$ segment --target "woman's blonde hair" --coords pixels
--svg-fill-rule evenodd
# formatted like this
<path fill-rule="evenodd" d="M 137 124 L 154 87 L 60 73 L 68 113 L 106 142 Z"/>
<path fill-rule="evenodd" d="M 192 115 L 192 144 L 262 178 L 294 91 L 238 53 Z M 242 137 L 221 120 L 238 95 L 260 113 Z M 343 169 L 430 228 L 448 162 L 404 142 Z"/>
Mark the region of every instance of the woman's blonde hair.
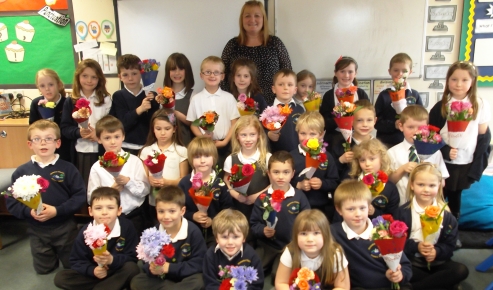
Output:
<path fill-rule="evenodd" d="M 292 239 L 287 247 L 292 256 L 292 269 L 301 268 L 301 258 L 302 252 L 298 244 L 298 236 L 300 232 L 320 230 L 323 238 L 323 245 L 320 251 L 321 269 L 322 277 L 320 277 L 322 284 L 333 284 L 339 271 L 343 271 L 344 267 L 342 262 L 342 258 L 344 254 L 342 247 L 334 240 L 330 230 L 329 222 L 324 214 L 317 209 L 309 209 L 299 213 L 294 222 L 292 233 Z M 337 265 L 337 269 L 334 269 L 334 265 Z"/>
<path fill-rule="evenodd" d="M 58 87 L 58 91 L 62 97 L 65 97 L 66 95 L 65 88 L 64 90 L 64 85 L 57 73 L 54 70 L 46 68 L 38 71 L 35 76 L 35 83 L 37 87 L 38 85 L 38 80 L 40 76 L 47 76 L 53 78 L 56 82 Z"/>
<path fill-rule="evenodd" d="M 381 164 L 380 170 L 384 172 L 388 175 L 391 173 L 390 163 L 390 159 L 387 153 L 387 148 L 382 142 L 377 139 L 371 139 L 362 142 L 358 145 L 354 146 L 353 150 L 354 156 L 351 165 L 351 169 L 349 174 L 351 178 L 358 178 L 363 171 L 359 164 L 359 160 L 364 154 L 377 155 L 379 156 Z"/>
<path fill-rule="evenodd" d="M 210 138 L 203 136 L 199 136 L 192 139 L 187 148 L 188 162 L 193 169 L 193 160 L 195 156 L 213 156 L 213 166 L 212 170 L 214 170 L 215 165 L 217 164 L 218 156 L 218 152 L 214 142 Z"/>
<path fill-rule="evenodd" d="M 79 63 L 77 67 L 74 75 L 72 95 L 71 97 L 74 104 L 81 97 L 80 92 L 82 88 L 80 81 L 80 77 L 83 72 L 87 67 L 93 69 L 98 79 L 98 82 L 95 88 L 95 94 L 98 101 L 93 105 L 98 106 L 103 106 L 105 97 L 110 95 L 106 88 L 106 79 L 99 63 L 92 59 L 85 59 Z"/>
<path fill-rule="evenodd" d="M 232 148 L 232 154 L 238 154 L 241 150 L 241 146 L 238 140 L 238 135 L 240 131 L 248 127 L 248 126 L 252 126 L 258 133 L 257 148 L 259 150 L 260 154 L 259 160 L 257 162 L 264 174 L 267 170 L 266 158 L 268 151 L 267 144 L 268 144 L 266 135 L 264 130 L 260 122 L 257 117 L 252 115 L 247 116 L 242 116 L 238 119 L 233 128 L 234 136 L 231 140 Z"/>
<path fill-rule="evenodd" d="M 428 162 L 424 162 L 416 166 L 410 175 L 406 193 L 408 200 L 411 201 L 415 197 L 414 191 L 411 188 L 412 185 L 416 178 L 417 174 L 428 174 L 436 176 L 438 180 L 438 192 L 436 196 L 437 205 L 441 208 L 446 204 L 444 199 L 442 183 L 442 175 L 440 171 L 436 165 Z M 413 203 L 410 202 L 409 207 L 413 208 L 412 207 Z M 447 206 L 446 210 L 450 211 Z"/>
<path fill-rule="evenodd" d="M 261 32 L 263 34 L 262 37 L 263 42 L 262 43 L 263 46 L 266 46 L 269 39 L 270 38 L 268 26 L 268 21 L 265 9 L 263 3 L 260 1 L 252 0 L 245 2 L 245 3 L 242 8 L 241 11 L 239 18 L 239 24 L 240 32 L 238 36 L 238 43 L 241 45 L 246 45 L 247 39 L 246 31 L 243 26 L 243 16 L 246 8 L 249 7 L 259 7 L 262 13 L 263 19 L 263 26 Z"/>

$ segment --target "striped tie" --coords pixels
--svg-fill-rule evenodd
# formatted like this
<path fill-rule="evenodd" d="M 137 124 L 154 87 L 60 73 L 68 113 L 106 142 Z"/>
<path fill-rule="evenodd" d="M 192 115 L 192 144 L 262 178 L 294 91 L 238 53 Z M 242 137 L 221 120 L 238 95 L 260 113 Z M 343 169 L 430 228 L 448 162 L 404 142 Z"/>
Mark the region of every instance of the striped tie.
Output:
<path fill-rule="evenodd" d="M 409 149 L 410 153 L 409 154 L 409 161 L 412 162 L 418 162 L 418 160 L 419 160 L 417 155 L 415 146 L 413 144 Z"/>

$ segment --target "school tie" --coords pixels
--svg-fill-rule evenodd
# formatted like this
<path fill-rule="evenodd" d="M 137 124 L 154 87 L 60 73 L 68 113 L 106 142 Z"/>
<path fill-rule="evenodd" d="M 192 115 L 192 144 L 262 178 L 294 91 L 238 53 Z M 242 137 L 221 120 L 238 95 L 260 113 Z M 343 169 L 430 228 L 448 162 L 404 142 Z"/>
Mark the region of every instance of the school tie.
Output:
<path fill-rule="evenodd" d="M 409 149 L 410 153 L 409 151 L 409 161 L 412 162 L 418 162 L 418 160 L 419 160 L 417 155 L 415 146 L 413 144 Z"/>

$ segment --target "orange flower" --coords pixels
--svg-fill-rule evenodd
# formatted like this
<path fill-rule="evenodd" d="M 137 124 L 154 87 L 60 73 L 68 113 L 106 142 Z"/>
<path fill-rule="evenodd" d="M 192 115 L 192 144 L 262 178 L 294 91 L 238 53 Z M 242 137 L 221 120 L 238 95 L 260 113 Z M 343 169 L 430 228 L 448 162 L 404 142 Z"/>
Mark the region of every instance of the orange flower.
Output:
<path fill-rule="evenodd" d="M 306 280 L 306 281 L 314 279 L 315 276 L 313 271 L 308 269 L 309 268 L 304 267 L 300 269 L 298 273 L 298 278 L 301 280 Z"/>
<path fill-rule="evenodd" d="M 432 206 L 427 206 L 425 209 L 425 213 L 428 217 L 433 218 L 437 218 L 439 213 L 440 213 L 440 207 L 431 205 Z"/>
<path fill-rule="evenodd" d="M 206 123 L 210 124 L 214 123 L 215 115 L 215 113 L 213 112 L 206 112 L 205 115 L 206 119 Z"/>
<path fill-rule="evenodd" d="M 348 88 L 350 92 L 354 94 L 357 90 L 357 87 L 355 86 L 351 86 Z"/>
<path fill-rule="evenodd" d="M 349 113 L 353 112 L 356 108 L 356 106 L 352 103 L 351 102 L 347 108 L 346 107 L 346 112 Z"/>
<path fill-rule="evenodd" d="M 297 285 L 300 290 L 309 290 L 310 288 L 310 286 L 307 280 L 301 279 L 300 279 Z"/>
<path fill-rule="evenodd" d="M 172 89 L 168 87 L 164 87 L 162 90 L 162 95 L 167 98 L 172 98 L 174 95 L 174 93 Z"/>
<path fill-rule="evenodd" d="M 289 106 L 290 105 L 286 104 L 280 108 L 280 114 L 283 115 L 287 116 L 287 115 L 291 114 L 292 110 Z"/>

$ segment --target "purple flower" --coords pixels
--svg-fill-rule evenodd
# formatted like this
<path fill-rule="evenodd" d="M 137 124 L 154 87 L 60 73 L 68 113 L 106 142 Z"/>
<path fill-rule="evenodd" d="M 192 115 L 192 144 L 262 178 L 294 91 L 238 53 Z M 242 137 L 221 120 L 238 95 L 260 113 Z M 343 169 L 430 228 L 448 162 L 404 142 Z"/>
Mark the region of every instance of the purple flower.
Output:
<path fill-rule="evenodd" d="M 245 275 L 245 267 L 239 266 L 241 267 L 235 267 L 231 268 L 231 276 L 234 278 L 243 280 Z"/>
<path fill-rule="evenodd" d="M 246 281 L 250 283 L 257 280 L 258 278 L 258 274 L 256 269 L 250 266 L 251 267 L 247 267 L 245 270 L 244 276 Z"/>
<path fill-rule="evenodd" d="M 247 286 L 245 281 L 243 280 L 236 280 L 234 284 L 234 289 L 239 290 L 247 290 Z"/>
<path fill-rule="evenodd" d="M 372 218 L 372 223 L 374 226 L 375 227 L 379 227 L 379 226 L 384 224 L 385 221 L 382 216 L 379 216 L 377 217 L 373 219 Z"/>

